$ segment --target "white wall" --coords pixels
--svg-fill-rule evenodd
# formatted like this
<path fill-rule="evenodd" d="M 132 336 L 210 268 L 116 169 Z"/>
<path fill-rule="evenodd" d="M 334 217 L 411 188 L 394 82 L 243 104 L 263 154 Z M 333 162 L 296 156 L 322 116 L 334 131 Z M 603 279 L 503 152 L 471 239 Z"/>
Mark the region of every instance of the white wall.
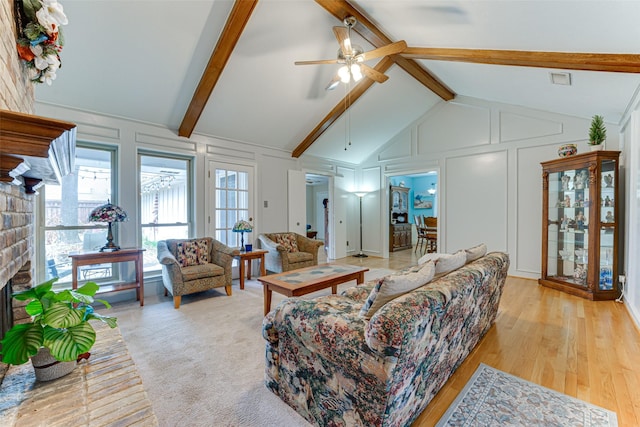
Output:
<path fill-rule="evenodd" d="M 565 143 L 577 143 L 579 152 L 588 151 L 587 138 L 591 118 L 579 118 L 458 96 L 455 101 L 439 104 L 398 135 L 361 165 L 363 182 L 358 185 L 377 188 L 391 176 L 403 172 L 425 171 L 439 167 L 441 176 L 439 196 L 440 251 L 450 252 L 482 242 L 487 243 L 489 249 L 509 252 L 511 261 L 510 274 L 536 279 L 540 276 L 542 176 L 540 162 L 556 158 L 558 146 Z M 388 215 L 382 214 L 378 224 L 368 223 L 368 229 L 380 229 L 376 243 L 369 241 L 368 251 L 382 254 L 388 241 L 387 232 Z M 607 123 L 608 132 L 607 149 L 618 149 L 619 126 Z M 379 198 L 380 212 L 385 212 L 387 196 Z M 364 172 L 378 170 L 380 175 Z"/>
<path fill-rule="evenodd" d="M 620 269 L 622 274 L 626 274 L 626 287 L 624 295 L 624 301 L 629 312 L 635 321 L 636 325 L 640 328 L 640 266 L 638 262 L 640 255 L 640 94 L 635 103 L 635 109 L 629 117 L 623 128 L 622 134 L 623 148 L 623 155 L 621 161 L 624 173 L 625 203 L 625 245 L 624 249 L 625 255 L 624 265 Z"/>

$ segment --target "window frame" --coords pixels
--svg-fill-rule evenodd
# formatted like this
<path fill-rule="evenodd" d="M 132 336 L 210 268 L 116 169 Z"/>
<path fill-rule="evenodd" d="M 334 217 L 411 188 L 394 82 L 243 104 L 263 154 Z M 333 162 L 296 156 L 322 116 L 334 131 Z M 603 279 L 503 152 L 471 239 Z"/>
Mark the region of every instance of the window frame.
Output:
<path fill-rule="evenodd" d="M 143 229 L 153 227 L 158 228 L 182 226 L 187 226 L 187 236 L 192 239 L 195 228 L 195 198 L 194 179 L 196 158 L 192 155 L 180 154 L 171 152 L 138 148 L 136 155 L 136 172 L 138 188 L 137 201 L 139 209 L 138 222 L 138 240 L 142 248 Z M 143 156 L 187 161 L 186 176 L 186 193 L 187 201 L 186 205 L 187 209 L 187 223 L 161 223 L 159 224 L 142 222 L 142 190 L 141 173 L 142 165 L 141 161 Z M 144 269 L 144 275 L 151 277 L 161 274 L 161 268 L 159 264 L 156 269 Z"/>
<path fill-rule="evenodd" d="M 99 224 L 76 225 L 70 226 L 59 225 L 55 226 L 46 226 L 46 194 L 47 186 L 44 184 L 39 192 L 39 196 L 34 204 L 36 223 L 34 233 L 36 242 L 44 242 L 46 243 L 34 246 L 35 279 L 37 284 L 45 281 L 47 276 L 46 235 L 47 231 L 99 230 L 108 228 L 105 225 Z M 118 195 L 119 161 L 119 149 L 118 145 L 81 141 L 76 141 L 76 148 L 84 148 L 104 151 L 109 153 L 111 168 L 111 174 L 110 199 L 111 203 L 118 205 L 119 193 Z M 119 230 L 115 230 L 117 234 L 115 240 L 119 241 Z M 112 272 L 110 278 L 118 276 Z M 64 280 L 64 286 L 68 283 Z"/>

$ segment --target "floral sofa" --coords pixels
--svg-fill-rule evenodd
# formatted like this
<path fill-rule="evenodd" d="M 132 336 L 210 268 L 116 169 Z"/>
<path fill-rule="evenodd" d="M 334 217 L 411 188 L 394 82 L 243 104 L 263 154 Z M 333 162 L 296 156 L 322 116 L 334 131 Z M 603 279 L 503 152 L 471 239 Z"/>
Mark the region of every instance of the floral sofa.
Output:
<path fill-rule="evenodd" d="M 340 295 L 331 295 L 310 299 L 290 298 L 285 300 L 266 316 L 263 322 L 263 335 L 266 341 L 266 386 L 312 424 L 323 426 L 408 426 L 418 416 L 494 323 L 509 265 L 508 254 L 492 252 L 386 303 L 367 320 L 360 312 L 366 310 L 372 289 L 376 288 L 376 281 L 348 289 Z"/>

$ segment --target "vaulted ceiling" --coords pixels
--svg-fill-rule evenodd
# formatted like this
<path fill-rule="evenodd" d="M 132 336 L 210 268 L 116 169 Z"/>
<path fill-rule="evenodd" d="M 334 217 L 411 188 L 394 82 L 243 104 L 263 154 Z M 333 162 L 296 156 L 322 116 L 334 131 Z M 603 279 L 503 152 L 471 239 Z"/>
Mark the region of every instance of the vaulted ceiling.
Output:
<path fill-rule="evenodd" d="M 472 97 L 587 118 L 601 113 L 609 123 L 619 123 L 640 85 L 639 25 L 640 1 L 531 1 L 331 0 L 194 0 L 151 0 L 130 2 L 107 0 L 61 0 L 70 23 L 64 28 L 65 46 L 61 54 L 63 65 L 53 86 L 39 85 L 35 95 L 39 101 L 164 125 L 186 138 L 195 133 L 279 149 L 296 157 L 309 154 L 357 164 L 436 104 L 460 97 Z M 324 89 L 337 71 L 338 65 L 294 65 L 295 60 L 336 59 L 338 44 L 332 30 L 348 14 L 359 18 L 352 41 L 368 50 L 403 39 L 409 47 L 401 54 L 366 62 L 390 77 L 383 85 L 366 79 L 350 87 L 343 84 L 331 92 Z M 571 71 L 571 86 L 551 85 L 550 71 Z M 551 52 L 617 54 L 592 57 L 581 55 L 555 55 Z M 543 53 L 497 52 L 493 50 L 534 51 Z M 353 106 L 343 114 L 348 102 Z"/>

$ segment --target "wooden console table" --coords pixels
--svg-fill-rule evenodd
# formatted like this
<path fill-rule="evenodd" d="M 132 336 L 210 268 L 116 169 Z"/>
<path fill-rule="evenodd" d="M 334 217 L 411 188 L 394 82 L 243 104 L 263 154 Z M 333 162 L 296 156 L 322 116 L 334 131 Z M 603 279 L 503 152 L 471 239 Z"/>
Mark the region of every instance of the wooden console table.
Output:
<path fill-rule="evenodd" d="M 133 261 L 135 263 L 136 273 L 134 282 L 125 282 L 101 285 L 98 293 L 114 292 L 131 289 L 136 289 L 136 299 L 140 301 L 140 306 L 144 305 L 143 263 L 143 253 L 145 249 L 132 248 L 109 252 L 99 252 L 77 253 L 68 255 L 72 258 L 72 289 L 77 289 L 78 285 L 78 267 L 88 265 L 95 265 L 109 263 L 116 263 Z"/>
<path fill-rule="evenodd" d="M 236 256 L 240 263 L 240 289 L 244 290 L 245 274 L 246 269 L 246 278 L 250 280 L 252 271 L 251 264 L 251 260 L 256 259 L 260 259 L 260 264 L 261 270 L 260 275 L 262 276 L 266 275 L 265 262 L 265 254 L 269 251 L 263 250 L 256 250 L 247 252 L 243 251 Z M 247 267 L 245 270 L 245 262 L 246 261 Z"/>

